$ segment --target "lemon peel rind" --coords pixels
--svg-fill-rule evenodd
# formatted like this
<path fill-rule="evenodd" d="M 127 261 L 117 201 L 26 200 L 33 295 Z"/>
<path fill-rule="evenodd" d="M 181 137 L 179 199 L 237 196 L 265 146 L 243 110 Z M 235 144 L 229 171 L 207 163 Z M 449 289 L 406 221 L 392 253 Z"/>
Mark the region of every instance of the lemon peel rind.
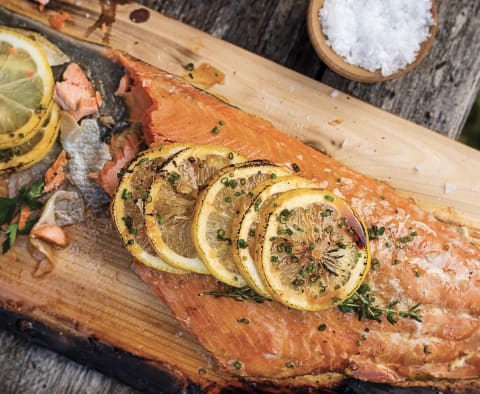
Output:
<path fill-rule="evenodd" d="M 253 223 L 259 224 L 260 216 L 259 209 L 254 209 L 262 204 L 268 204 L 268 201 L 277 194 L 298 188 L 319 188 L 318 183 L 295 175 L 283 176 L 260 183 L 253 191 L 253 196 L 252 201 L 248 209 L 234 221 L 232 235 L 232 242 L 235 246 L 240 239 L 249 239 L 249 233 Z M 233 254 L 234 261 L 239 271 L 250 287 L 254 289 L 259 295 L 270 298 L 271 294 L 259 272 L 255 261 L 255 257 L 250 254 L 249 248 L 242 249 L 238 248 L 233 248 Z"/>
<path fill-rule="evenodd" d="M 28 121 L 17 130 L 4 134 L 0 134 L 0 149 L 12 148 L 26 141 L 33 136 L 36 131 L 37 133 L 53 108 L 53 100 L 54 77 L 45 52 L 43 48 L 34 41 L 27 37 L 11 29 L 4 27 L 0 27 L 0 40 L 12 44 L 17 48 L 25 50 L 30 54 L 35 52 L 40 58 L 36 57 L 32 57 L 37 67 L 37 75 L 41 75 L 43 86 L 43 92 L 41 101 L 39 103 L 38 108 L 32 111 L 32 115 Z"/>
<path fill-rule="evenodd" d="M 271 293 L 273 299 L 291 308 L 309 311 L 320 311 L 338 305 L 353 294 L 362 284 L 370 268 L 370 250 L 368 238 L 368 232 L 365 225 L 356 212 L 341 198 L 325 190 L 315 189 L 302 189 L 285 192 L 260 209 L 262 218 L 258 227 L 264 230 L 256 243 L 255 251 L 256 261 L 260 263 L 259 269 L 267 287 Z M 327 195 L 338 200 L 344 210 L 348 210 L 351 215 L 351 219 L 357 221 L 363 231 L 363 248 L 359 254 L 355 270 L 350 276 L 348 292 L 344 290 L 344 286 L 319 298 L 319 302 L 315 304 L 309 303 L 302 295 L 291 291 L 286 294 L 284 286 L 277 286 L 278 282 L 269 274 L 273 268 L 268 246 L 270 238 L 277 236 L 276 226 L 277 216 L 281 211 L 307 205 L 323 199 Z M 307 194 L 316 195 L 314 199 L 302 198 Z M 295 198 L 295 205 L 291 204 Z"/>
<path fill-rule="evenodd" d="M 146 232 L 152 245 L 159 257 L 169 264 L 177 268 L 187 271 L 202 274 L 211 274 L 205 265 L 201 258 L 197 256 L 191 258 L 178 254 L 169 246 L 164 241 L 155 217 L 150 214 L 154 211 L 153 200 L 145 205 L 145 222 Z M 170 163 L 175 166 L 181 162 L 182 156 L 193 157 L 206 157 L 210 155 L 216 155 L 224 157 L 228 157 L 231 163 L 237 163 L 245 161 L 245 158 L 229 148 L 218 145 L 193 145 L 178 154 L 171 157 L 161 169 L 166 173 L 174 169 L 169 166 Z M 150 195 L 154 196 L 159 189 L 161 181 L 158 182 L 154 181 L 151 186 Z"/>
<path fill-rule="evenodd" d="M 233 272 L 227 269 L 220 261 L 217 257 L 213 248 L 206 248 L 209 243 L 207 236 L 208 232 L 208 208 L 214 206 L 214 202 L 218 193 L 224 186 L 221 181 L 224 177 L 234 174 L 230 179 L 234 179 L 253 175 L 263 168 L 262 173 L 273 173 L 279 176 L 290 174 L 286 169 L 264 160 L 255 160 L 224 168 L 216 177 L 212 179 L 207 188 L 203 190 L 197 202 L 193 216 L 192 239 L 201 259 L 211 275 L 220 281 L 234 287 L 242 287 L 248 284 L 240 272 Z M 232 241 L 232 248 L 238 247 Z"/>
<path fill-rule="evenodd" d="M 21 171 L 31 167 L 45 158 L 55 143 L 59 133 L 60 125 L 59 119 L 60 109 L 55 103 L 52 109 L 48 123 L 42 127 L 44 134 L 32 149 L 19 156 L 14 156 L 12 159 L 5 163 L 0 163 L 0 174 L 15 171 Z"/>
<path fill-rule="evenodd" d="M 112 217 L 116 228 L 121 238 L 124 245 L 132 256 L 141 263 L 152 268 L 174 274 L 185 274 L 189 271 L 182 270 L 167 263 L 159 257 L 148 252 L 141 247 L 137 242 L 129 243 L 129 241 L 132 237 L 127 226 L 121 218 L 125 216 L 126 211 L 122 195 L 123 190 L 131 184 L 138 166 L 139 162 L 148 158 L 148 160 L 163 159 L 164 163 L 173 155 L 190 146 L 192 144 L 180 143 L 176 143 L 148 149 L 140 153 L 125 169 L 116 190 L 111 206 Z"/>

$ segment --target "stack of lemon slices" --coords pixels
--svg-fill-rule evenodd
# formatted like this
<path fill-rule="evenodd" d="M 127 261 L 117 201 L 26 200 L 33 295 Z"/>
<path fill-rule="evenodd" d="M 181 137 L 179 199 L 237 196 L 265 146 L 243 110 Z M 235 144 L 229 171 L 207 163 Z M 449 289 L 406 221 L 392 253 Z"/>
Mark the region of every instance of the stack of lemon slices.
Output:
<path fill-rule="evenodd" d="M 59 109 L 53 99 L 54 80 L 51 68 L 44 50 L 39 44 L 17 30 L 1 27 L 0 32 L 0 172 L 25 169 L 43 159 L 52 147 L 58 134 L 59 126 Z"/>
<path fill-rule="evenodd" d="M 340 303 L 353 294 L 363 281 L 369 269 L 370 257 L 366 227 L 352 208 L 341 198 L 319 187 L 317 183 L 292 174 L 284 168 L 263 160 L 248 161 L 240 155 L 223 146 L 182 144 L 163 145 L 143 152 L 124 169 L 112 203 L 112 215 L 116 226 L 127 248 L 136 259 L 153 268 L 177 274 L 195 273 L 211 275 L 225 284 L 236 287 L 249 286 L 261 296 L 278 301 L 292 308 L 304 310 L 321 310 Z"/>

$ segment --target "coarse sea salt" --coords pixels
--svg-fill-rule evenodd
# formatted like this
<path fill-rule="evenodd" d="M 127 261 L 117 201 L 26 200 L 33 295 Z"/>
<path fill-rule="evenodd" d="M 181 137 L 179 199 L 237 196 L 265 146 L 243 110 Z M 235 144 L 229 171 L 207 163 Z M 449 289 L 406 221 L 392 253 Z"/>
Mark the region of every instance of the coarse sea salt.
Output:
<path fill-rule="evenodd" d="M 319 16 L 323 32 L 327 37 L 327 44 L 348 63 L 361 67 L 370 71 L 380 70 L 383 76 L 389 76 L 404 68 L 415 60 L 421 45 L 430 35 L 430 28 L 434 23 L 431 0 L 325 0 Z"/>

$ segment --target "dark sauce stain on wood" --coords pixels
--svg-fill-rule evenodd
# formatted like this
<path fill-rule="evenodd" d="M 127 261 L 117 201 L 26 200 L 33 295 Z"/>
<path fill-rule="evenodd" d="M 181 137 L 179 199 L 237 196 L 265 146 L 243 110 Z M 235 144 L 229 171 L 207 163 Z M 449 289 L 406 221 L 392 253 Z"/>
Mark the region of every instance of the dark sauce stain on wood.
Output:
<path fill-rule="evenodd" d="M 145 22 L 149 19 L 150 15 L 150 13 L 147 9 L 143 8 L 140 8 L 135 10 L 130 13 L 129 18 L 132 22 L 137 23 L 141 23 Z"/>
<path fill-rule="evenodd" d="M 108 44 L 110 40 L 110 37 L 113 24 L 115 21 L 117 5 L 124 5 L 133 2 L 133 0 L 98 0 L 101 8 L 101 13 L 93 25 L 88 28 L 84 36 L 87 37 L 91 34 L 97 29 L 101 29 L 104 33 L 104 36 L 102 40 L 103 43 Z"/>

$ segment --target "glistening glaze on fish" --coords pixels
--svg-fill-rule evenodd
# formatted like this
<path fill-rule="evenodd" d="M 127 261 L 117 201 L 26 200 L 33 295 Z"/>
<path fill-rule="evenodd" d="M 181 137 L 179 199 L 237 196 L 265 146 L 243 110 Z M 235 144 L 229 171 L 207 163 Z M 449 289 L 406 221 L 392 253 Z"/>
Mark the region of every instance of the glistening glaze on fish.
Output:
<path fill-rule="evenodd" d="M 179 276 L 154 271 L 137 263 L 136 270 L 172 310 L 181 323 L 194 333 L 207 350 L 213 353 L 223 367 L 235 375 L 259 378 L 283 378 L 330 372 L 337 372 L 360 379 L 394 384 L 445 387 L 447 380 L 453 380 L 458 387 L 474 387 L 480 376 L 480 256 L 480 251 L 450 227 L 440 222 L 408 200 L 397 195 L 392 188 L 360 174 L 278 131 L 269 123 L 231 106 L 175 77 L 117 52 L 116 57 L 126 68 L 135 84 L 151 98 L 143 122 L 149 143 L 163 143 L 179 141 L 225 145 L 250 159 L 266 159 L 287 167 L 307 178 L 323 182 L 328 190 L 336 190 L 353 206 L 372 230 L 377 229 L 371 242 L 372 254 L 376 264 L 366 280 L 378 304 L 385 306 L 396 299 L 400 310 L 421 303 L 421 322 L 410 319 L 399 319 L 396 324 L 359 319 L 355 314 L 342 312 L 336 308 L 314 313 L 290 310 L 274 302 L 256 303 L 198 295 L 219 288 L 211 277 L 195 275 Z M 220 119 L 224 124 L 218 134 L 211 131 Z M 249 324 L 239 324 L 237 319 L 248 318 Z M 325 323 L 326 329 L 318 330 Z"/>

